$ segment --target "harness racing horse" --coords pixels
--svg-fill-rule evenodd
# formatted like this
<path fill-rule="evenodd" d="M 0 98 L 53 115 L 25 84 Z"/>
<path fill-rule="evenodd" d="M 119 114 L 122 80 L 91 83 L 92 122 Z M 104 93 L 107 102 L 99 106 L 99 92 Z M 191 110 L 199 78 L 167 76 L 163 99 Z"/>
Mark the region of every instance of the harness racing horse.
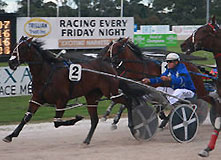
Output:
<path fill-rule="evenodd" d="M 110 60 L 113 65 L 121 76 L 140 81 L 144 78 L 149 77 L 149 78 L 159 76 L 161 75 L 161 66 L 153 60 L 144 57 L 139 47 L 138 47 L 132 42 L 127 38 L 121 38 L 116 41 L 111 43 L 102 50 L 101 56 L 105 60 Z M 210 100 L 208 96 L 208 93 L 205 88 L 203 82 L 202 77 L 195 74 L 191 74 L 191 77 L 195 85 L 196 89 L 197 98 L 202 99 L 206 100 L 204 101 L 210 102 Z M 185 64 L 188 70 L 196 73 L 200 73 L 197 67 L 191 63 L 187 62 L 181 62 Z M 206 108 L 206 113 L 204 113 L 205 116 L 203 117 L 201 123 L 205 120 L 207 113 L 207 105 Z M 164 86 L 168 85 L 164 83 L 153 86 L 155 87 L 160 86 Z M 117 116 L 119 117 L 115 118 L 113 124 L 117 122 L 117 118 L 119 119 L 121 117 Z M 200 115 L 201 110 L 199 107 L 197 111 Z"/>
<path fill-rule="evenodd" d="M 108 77 L 104 75 L 94 73 L 82 70 L 81 80 L 77 82 L 70 81 L 68 78 L 69 72 L 69 65 L 64 61 L 53 57 L 50 52 L 42 49 L 43 43 L 35 40 L 32 38 L 22 37 L 12 53 L 11 57 L 9 60 L 9 65 L 11 69 L 16 70 L 19 65 L 23 63 L 27 63 L 30 69 L 32 77 L 32 91 L 33 95 L 29 103 L 28 111 L 24 116 L 20 123 L 14 131 L 9 135 L 2 140 L 6 142 L 11 142 L 13 137 L 17 137 L 22 129 L 26 123 L 30 121 L 35 112 L 37 111 L 40 106 L 46 103 L 56 105 L 56 113 L 54 119 L 54 125 L 56 128 L 60 126 L 74 125 L 78 121 L 79 121 L 84 117 L 78 116 L 74 119 L 63 121 L 61 119 L 64 113 L 64 110 L 68 101 L 77 97 L 85 96 L 87 104 L 88 104 L 87 109 L 89 113 L 91 121 L 91 127 L 87 136 L 83 143 L 89 144 L 98 123 L 99 119 L 98 120 L 97 107 L 98 101 L 103 95 L 111 99 L 117 103 L 120 103 L 126 105 L 129 103 L 123 94 L 118 92 L 120 80 L 113 77 Z M 94 60 L 86 63 L 81 64 L 82 68 L 94 70 L 112 74 L 114 75 L 118 74 L 116 72 L 110 64 L 99 59 Z M 129 111 L 127 115 L 130 115 Z"/>
<path fill-rule="evenodd" d="M 221 93 L 221 30 L 216 22 L 215 17 L 214 15 L 212 18 L 212 22 L 207 24 L 200 27 L 192 33 L 192 35 L 185 40 L 181 45 L 181 50 L 187 54 L 191 54 L 193 52 L 201 50 L 212 52 L 217 65 L 218 74 L 218 78 L 216 82 L 216 86 L 217 90 L 216 93 L 211 94 L 212 103 L 212 107 L 210 113 L 210 118 L 214 128 L 210 141 L 206 149 L 203 150 L 199 152 L 199 155 L 203 157 L 207 157 L 209 156 L 209 152 L 215 149 L 216 140 L 217 140 L 221 127 L 221 109 L 220 105 L 221 105 L 220 101 Z"/>

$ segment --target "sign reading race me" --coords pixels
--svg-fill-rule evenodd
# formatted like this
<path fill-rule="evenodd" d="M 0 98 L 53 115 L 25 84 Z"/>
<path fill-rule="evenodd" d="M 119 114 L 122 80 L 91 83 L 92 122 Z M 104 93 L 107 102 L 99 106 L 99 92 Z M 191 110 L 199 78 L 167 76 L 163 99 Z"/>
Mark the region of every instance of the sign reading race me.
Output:
<path fill-rule="evenodd" d="M 32 92 L 31 78 L 31 74 L 29 70 L 28 66 L 21 66 L 17 68 L 16 71 L 11 70 L 9 67 L 0 67 L 0 97 L 16 96 L 27 95 L 31 94 Z"/>
<path fill-rule="evenodd" d="M 121 37 L 128 37 L 133 38 L 134 28 L 134 21 L 133 17 L 72 17 L 40 17 L 36 18 L 22 17 L 17 17 L 17 37 L 19 38 L 24 35 L 31 37 L 35 37 L 40 39 L 45 42 L 44 49 L 57 49 L 88 48 L 102 48 L 108 44 L 111 40 L 115 40 Z"/>

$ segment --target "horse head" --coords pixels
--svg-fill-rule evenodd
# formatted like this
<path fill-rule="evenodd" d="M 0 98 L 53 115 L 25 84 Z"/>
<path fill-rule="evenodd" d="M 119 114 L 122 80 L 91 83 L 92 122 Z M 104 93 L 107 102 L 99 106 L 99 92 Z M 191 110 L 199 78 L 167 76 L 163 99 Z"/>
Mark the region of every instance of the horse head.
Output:
<path fill-rule="evenodd" d="M 192 35 L 185 40 L 181 45 L 181 50 L 187 54 L 191 54 L 191 53 L 196 51 L 203 50 L 211 52 L 214 52 L 215 48 L 214 47 L 214 42 L 215 44 L 217 39 L 218 40 L 218 32 L 220 33 L 220 30 L 218 24 L 216 23 L 215 16 L 213 16 L 211 23 L 209 23 L 200 27 L 192 33 Z"/>
<path fill-rule="evenodd" d="M 119 65 L 120 64 L 122 59 L 123 59 L 123 55 L 122 53 L 124 52 L 128 42 L 129 38 L 119 38 L 118 40 L 110 42 L 105 48 L 104 51 L 103 56 L 105 59 L 106 60 L 113 64 L 115 67 Z"/>
<path fill-rule="evenodd" d="M 25 62 L 30 61 L 32 56 L 30 55 L 32 54 L 28 54 L 30 51 L 31 47 L 31 43 L 33 38 L 30 38 L 22 36 L 19 41 L 19 42 L 16 46 L 11 54 L 11 56 L 8 62 L 9 66 L 12 70 L 16 70 L 19 65 Z"/>

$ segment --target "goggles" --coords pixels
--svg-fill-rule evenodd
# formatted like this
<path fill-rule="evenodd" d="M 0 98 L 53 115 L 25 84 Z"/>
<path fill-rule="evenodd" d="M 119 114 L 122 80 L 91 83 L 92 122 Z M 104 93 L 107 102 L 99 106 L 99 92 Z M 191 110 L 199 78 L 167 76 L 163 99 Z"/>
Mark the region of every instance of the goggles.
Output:
<path fill-rule="evenodd" d="M 172 63 L 178 60 L 166 60 L 167 63 Z"/>

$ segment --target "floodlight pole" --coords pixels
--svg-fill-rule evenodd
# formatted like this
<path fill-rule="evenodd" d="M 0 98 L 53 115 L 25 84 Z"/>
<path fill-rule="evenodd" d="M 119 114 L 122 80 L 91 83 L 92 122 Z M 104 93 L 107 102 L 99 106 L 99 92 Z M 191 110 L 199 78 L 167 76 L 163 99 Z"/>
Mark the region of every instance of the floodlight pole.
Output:
<path fill-rule="evenodd" d="M 211 0 L 206 0 L 206 23 L 210 22 L 209 21 L 209 12 L 210 5 L 209 1 Z"/>
<path fill-rule="evenodd" d="M 78 2 L 78 17 L 81 17 L 81 9 L 80 4 L 81 6 L 80 0 Z"/>
<path fill-rule="evenodd" d="M 121 8 L 120 17 L 123 17 L 123 0 L 121 0 Z"/>
<path fill-rule="evenodd" d="M 56 14 L 58 18 L 59 16 L 59 0 L 57 0 L 57 14 Z"/>
<path fill-rule="evenodd" d="M 30 17 L 30 0 L 27 0 L 27 17 Z"/>

